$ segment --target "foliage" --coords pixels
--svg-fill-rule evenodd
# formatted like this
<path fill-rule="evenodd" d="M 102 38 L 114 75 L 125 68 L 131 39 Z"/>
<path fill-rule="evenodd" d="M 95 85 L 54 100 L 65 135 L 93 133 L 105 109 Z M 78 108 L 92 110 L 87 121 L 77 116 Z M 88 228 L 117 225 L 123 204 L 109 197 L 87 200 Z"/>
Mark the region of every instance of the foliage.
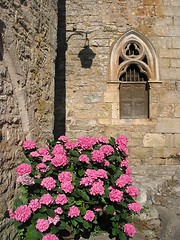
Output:
<path fill-rule="evenodd" d="M 57 142 L 49 140 L 47 146 L 43 148 L 37 148 L 36 143 L 31 140 L 24 141 L 22 149 L 25 155 L 23 162 L 16 168 L 17 176 L 17 181 L 22 192 L 22 197 L 15 199 L 13 209 L 9 209 L 9 217 L 14 220 L 14 223 L 18 230 L 20 239 L 32 240 L 55 240 L 62 239 L 72 233 L 76 239 L 82 236 L 87 238 L 98 229 L 109 232 L 110 237 L 116 237 L 123 240 L 134 236 L 135 232 L 135 228 L 130 222 L 135 213 L 139 212 L 141 209 L 140 205 L 134 200 L 138 193 L 138 189 L 132 185 L 131 169 L 128 165 L 127 157 L 128 153 L 127 145 L 128 141 L 125 135 L 115 139 L 111 137 L 109 140 L 105 138 L 99 138 L 79 137 L 76 142 L 70 142 L 66 136 L 60 136 Z"/>

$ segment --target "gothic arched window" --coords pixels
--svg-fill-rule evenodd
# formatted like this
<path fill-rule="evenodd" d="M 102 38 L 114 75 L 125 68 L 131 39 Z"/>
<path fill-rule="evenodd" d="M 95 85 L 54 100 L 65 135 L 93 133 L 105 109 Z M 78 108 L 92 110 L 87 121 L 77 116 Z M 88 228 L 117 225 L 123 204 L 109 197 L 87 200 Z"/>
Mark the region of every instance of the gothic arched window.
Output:
<path fill-rule="evenodd" d="M 130 31 L 124 34 L 115 44 L 113 48 L 111 53 L 110 64 L 110 79 L 109 83 L 119 83 L 119 114 L 120 118 L 125 119 L 134 119 L 149 118 L 149 106 L 150 102 L 149 98 L 150 90 L 150 83 L 154 82 L 159 80 L 158 72 L 158 68 L 156 56 L 155 52 L 152 46 L 148 40 L 142 35 L 138 33 L 131 29 Z"/>

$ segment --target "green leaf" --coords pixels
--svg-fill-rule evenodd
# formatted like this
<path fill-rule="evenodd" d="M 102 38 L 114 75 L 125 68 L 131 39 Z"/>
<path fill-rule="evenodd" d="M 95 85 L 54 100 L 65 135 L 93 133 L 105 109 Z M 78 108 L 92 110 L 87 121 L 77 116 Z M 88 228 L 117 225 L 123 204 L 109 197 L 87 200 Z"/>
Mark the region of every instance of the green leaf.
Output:
<path fill-rule="evenodd" d="M 120 176 L 122 173 L 123 172 L 119 169 L 121 168 L 117 169 L 114 175 L 115 178 L 121 177 Z"/>
<path fill-rule="evenodd" d="M 41 182 L 41 179 L 39 178 L 40 179 L 37 178 L 33 180 L 35 181 L 34 182 L 38 184 L 42 183 Z M 39 189 L 38 188 L 38 190 L 39 190 Z"/>
<path fill-rule="evenodd" d="M 83 218 L 79 216 L 80 217 L 76 217 L 76 220 L 79 222 L 83 222 Z"/>
<path fill-rule="evenodd" d="M 109 142 L 110 145 L 114 146 L 115 144 L 115 139 L 112 137 L 110 137 Z"/>
<path fill-rule="evenodd" d="M 59 230 L 60 229 L 56 226 L 52 226 L 51 228 L 51 232 L 52 234 L 56 234 Z"/>
<path fill-rule="evenodd" d="M 68 225 L 67 224 L 67 223 L 61 220 L 61 225 L 60 223 L 59 229 L 62 229 L 60 230 L 65 229 L 66 229 Z"/>
<path fill-rule="evenodd" d="M 116 171 L 116 167 L 112 164 L 110 164 L 109 167 L 110 168 L 115 172 Z"/>
<path fill-rule="evenodd" d="M 77 189 L 76 192 L 78 195 L 82 197 L 85 201 L 89 201 L 90 199 L 88 195 L 82 190 L 81 189 Z"/>
<path fill-rule="evenodd" d="M 22 162 L 27 164 L 31 165 L 31 161 L 27 158 L 22 161 Z"/>
<path fill-rule="evenodd" d="M 23 205 L 23 203 L 21 199 L 17 198 L 16 198 L 14 202 L 14 208 L 16 209 L 22 205 Z"/>
<path fill-rule="evenodd" d="M 74 219 L 72 220 L 71 221 L 74 227 L 75 225 L 75 228 L 78 224 L 78 222 Z"/>
<path fill-rule="evenodd" d="M 69 151 L 71 155 L 75 157 L 79 157 L 80 155 L 78 151 L 74 150 L 72 150 L 70 149 Z"/>
<path fill-rule="evenodd" d="M 117 159 L 117 156 L 115 155 L 110 155 L 112 156 L 108 157 L 108 160 L 113 161 Z"/>
<path fill-rule="evenodd" d="M 37 212 L 39 213 L 34 213 L 32 220 L 33 219 L 38 219 L 38 218 L 42 219 L 46 219 L 47 218 L 47 214 L 43 213 L 41 213 Z"/>
<path fill-rule="evenodd" d="M 80 169 L 78 172 L 79 176 L 82 177 L 84 175 L 85 171 L 84 169 Z"/>
<path fill-rule="evenodd" d="M 48 209 L 44 206 L 41 206 L 41 209 L 39 209 L 40 212 L 44 212 Z"/>
<path fill-rule="evenodd" d="M 113 236 L 115 236 L 119 234 L 120 233 L 120 229 L 116 227 L 117 228 L 113 228 L 112 231 Z M 121 239 L 121 238 L 120 237 L 120 239 Z"/>
<path fill-rule="evenodd" d="M 84 221 L 83 224 L 84 228 L 87 229 L 91 226 L 90 225 L 88 222 Z"/>
<path fill-rule="evenodd" d="M 34 225 L 32 225 L 28 227 L 27 230 L 26 236 L 26 240 L 37 240 L 42 239 L 42 234 L 38 231 L 36 229 Z"/>
<path fill-rule="evenodd" d="M 22 222 L 14 221 L 14 225 L 17 229 L 18 228 L 24 224 Z"/>
<path fill-rule="evenodd" d="M 86 208 L 84 207 L 80 207 L 81 216 L 82 214 L 83 216 L 86 212 Z"/>
<path fill-rule="evenodd" d="M 115 211 L 115 210 L 114 206 L 108 205 L 106 208 L 107 213 L 109 214 L 113 214 Z"/>
<path fill-rule="evenodd" d="M 119 227 L 118 226 L 118 222 L 116 222 L 112 221 L 112 226 L 115 228 Z"/>
<path fill-rule="evenodd" d="M 120 234 L 119 232 L 119 239 L 123 240 L 127 240 L 127 237 L 124 232 L 119 230 Z"/>
<path fill-rule="evenodd" d="M 54 214 L 55 214 L 53 209 L 47 209 L 47 214 L 50 216 L 54 216 Z"/>

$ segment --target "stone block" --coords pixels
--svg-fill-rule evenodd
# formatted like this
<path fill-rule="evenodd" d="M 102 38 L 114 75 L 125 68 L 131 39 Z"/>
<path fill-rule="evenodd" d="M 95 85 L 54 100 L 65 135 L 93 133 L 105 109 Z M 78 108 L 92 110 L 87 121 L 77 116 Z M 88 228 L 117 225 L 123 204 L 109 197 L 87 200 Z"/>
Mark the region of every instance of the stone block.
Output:
<path fill-rule="evenodd" d="M 180 59 L 172 59 L 170 60 L 170 64 L 169 68 L 171 66 L 173 68 L 178 68 L 180 65 Z M 166 60 L 167 60 L 167 59 L 166 58 Z M 168 60 L 169 60 L 169 59 L 168 58 Z"/>
<path fill-rule="evenodd" d="M 178 119 L 173 119 L 165 118 L 163 119 L 159 119 L 159 120 L 156 126 L 156 130 L 157 132 L 166 133 L 180 133 L 180 120 Z"/>
<path fill-rule="evenodd" d="M 170 16 L 174 17 L 175 16 L 179 16 L 179 8 L 176 6 L 168 6 L 164 7 L 164 15 L 166 16 Z"/>
<path fill-rule="evenodd" d="M 178 154 L 179 152 L 180 154 L 180 134 L 176 134 L 175 137 L 175 148 L 176 146 L 178 151 L 179 150 Z"/>
<path fill-rule="evenodd" d="M 117 92 L 119 89 L 119 84 L 112 84 L 108 82 L 107 87 L 107 92 Z"/>
<path fill-rule="evenodd" d="M 172 6 L 176 6 L 176 7 L 180 6 L 180 1 L 178 0 L 174 0 L 171 2 Z"/>
<path fill-rule="evenodd" d="M 119 92 L 105 92 L 104 95 L 104 101 L 107 102 L 118 103 L 119 101 Z"/>
<path fill-rule="evenodd" d="M 119 110 L 119 103 L 112 103 L 112 118 L 115 119 L 119 119 L 120 115 Z"/>
<path fill-rule="evenodd" d="M 151 147 L 164 146 L 165 144 L 165 139 L 166 139 L 164 134 L 150 133 L 149 133 L 145 135 L 143 139 L 143 146 L 146 147 Z"/>
<path fill-rule="evenodd" d="M 162 67 L 160 72 L 160 76 L 162 80 L 179 80 L 180 70 L 179 68 L 166 68 Z"/>
<path fill-rule="evenodd" d="M 180 104 L 179 104 L 175 106 L 175 117 L 176 117 L 180 118 L 180 108 Z M 179 120 L 179 125 L 180 123 L 180 119 Z"/>
<path fill-rule="evenodd" d="M 174 19 L 174 25 L 179 26 L 180 24 L 180 16 L 175 16 Z M 180 2 L 179 1 L 179 3 L 180 3 Z"/>
<path fill-rule="evenodd" d="M 171 59 L 173 55 L 173 58 L 178 58 L 176 59 L 180 58 L 180 49 L 160 49 L 160 57 L 163 58 L 170 58 Z"/>
<path fill-rule="evenodd" d="M 99 124 L 106 125 L 110 125 L 111 123 L 111 119 L 99 119 Z"/>

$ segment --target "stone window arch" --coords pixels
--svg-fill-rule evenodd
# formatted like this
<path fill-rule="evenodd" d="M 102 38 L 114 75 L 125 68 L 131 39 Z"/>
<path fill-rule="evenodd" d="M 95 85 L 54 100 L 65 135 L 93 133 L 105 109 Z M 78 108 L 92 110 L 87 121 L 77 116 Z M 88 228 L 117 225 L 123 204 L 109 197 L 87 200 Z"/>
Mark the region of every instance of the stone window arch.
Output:
<path fill-rule="evenodd" d="M 152 45 L 147 38 L 134 30 L 130 30 L 124 34 L 117 40 L 113 46 L 111 53 L 110 60 L 110 74 L 108 83 L 113 84 L 118 84 L 119 86 L 118 90 L 119 100 L 119 117 L 123 119 L 134 119 L 149 118 L 150 114 L 149 112 L 150 98 L 150 89 L 151 83 L 158 82 L 159 80 L 158 63 L 155 51 Z"/>

